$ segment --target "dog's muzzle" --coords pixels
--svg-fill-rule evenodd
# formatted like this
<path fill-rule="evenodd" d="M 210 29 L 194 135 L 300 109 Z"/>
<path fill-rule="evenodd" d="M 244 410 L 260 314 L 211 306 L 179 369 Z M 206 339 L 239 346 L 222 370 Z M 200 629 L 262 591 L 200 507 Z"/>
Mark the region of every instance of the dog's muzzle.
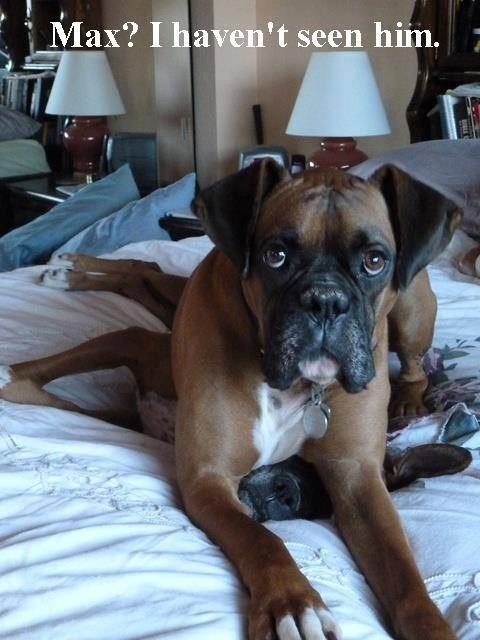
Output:
<path fill-rule="evenodd" d="M 373 313 L 369 313 L 362 294 L 351 284 L 335 274 L 322 274 L 304 279 L 277 299 L 272 311 L 262 370 L 270 387 L 286 390 L 300 376 L 324 385 L 328 384 L 336 378 L 348 392 L 355 393 L 363 390 L 375 374 L 371 345 L 371 338 L 373 327 Z"/>

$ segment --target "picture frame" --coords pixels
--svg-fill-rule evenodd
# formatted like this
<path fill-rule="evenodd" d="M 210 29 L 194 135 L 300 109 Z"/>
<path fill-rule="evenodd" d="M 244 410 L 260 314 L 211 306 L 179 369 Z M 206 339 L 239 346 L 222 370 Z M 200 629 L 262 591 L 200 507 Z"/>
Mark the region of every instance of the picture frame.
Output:
<path fill-rule="evenodd" d="M 290 161 L 288 153 L 283 147 L 264 145 L 244 150 L 239 152 L 239 170 L 246 168 L 256 161 L 265 158 L 271 158 L 279 164 L 289 171 L 290 169 Z"/>

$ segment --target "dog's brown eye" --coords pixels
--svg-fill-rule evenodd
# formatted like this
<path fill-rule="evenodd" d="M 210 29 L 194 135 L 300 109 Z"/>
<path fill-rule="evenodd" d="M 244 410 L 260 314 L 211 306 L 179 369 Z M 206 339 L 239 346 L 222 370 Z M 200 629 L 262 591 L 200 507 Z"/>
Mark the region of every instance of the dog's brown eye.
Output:
<path fill-rule="evenodd" d="M 366 272 L 370 275 L 377 275 L 382 272 L 386 265 L 386 260 L 383 254 L 378 251 L 373 250 L 368 252 L 364 255 L 363 262 L 363 266 Z"/>
<path fill-rule="evenodd" d="M 264 261 L 270 268 L 277 269 L 283 266 L 285 262 L 287 257 L 286 252 L 282 247 L 278 246 L 272 246 L 267 249 L 264 255 Z"/>

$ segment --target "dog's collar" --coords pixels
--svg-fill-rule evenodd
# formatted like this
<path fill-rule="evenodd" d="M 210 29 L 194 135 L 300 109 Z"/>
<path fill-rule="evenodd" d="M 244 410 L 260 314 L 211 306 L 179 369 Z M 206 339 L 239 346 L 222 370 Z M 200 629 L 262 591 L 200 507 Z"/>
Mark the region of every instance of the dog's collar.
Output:
<path fill-rule="evenodd" d="M 324 403 L 325 388 L 315 382 L 311 384 L 310 398 L 306 405 L 303 415 L 303 426 L 306 433 L 310 436 L 316 438 L 322 438 L 327 431 L 331 414 L 331 410 L 329 406 Z"/>
<path fill-rule="evenodd" d="M 325 388 L 319 384 L 312 381 L 310 391 L 310 399 L 307 401 L 303 415 L 303 426 L 307 435 L 314 438 L 322 438 L 325 434 L 328 428 L 331 415 L 331 410 L 329 406 L 323 402 L 325 393 Z M 260 347 L 260 354 L 263 358 L 264 350 Z"/>

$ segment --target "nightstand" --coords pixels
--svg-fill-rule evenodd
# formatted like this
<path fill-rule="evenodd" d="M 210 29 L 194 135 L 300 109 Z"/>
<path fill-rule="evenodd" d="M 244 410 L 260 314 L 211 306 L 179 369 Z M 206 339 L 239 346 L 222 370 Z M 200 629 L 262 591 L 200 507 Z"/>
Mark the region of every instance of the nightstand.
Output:
<path fill-rule="evenodd" d="M 159 226 L 168 232 L 172 240 L 177 241 L 188 237 L 201 236 L 205 234 L 205 231 L 199 219 L 193 216 L 187 217 L 171 215 L 168 215 L 160 219 Z"/>
<path fill-rule="evenodd" d="M 25 177 L 5 181 L 0 184 L 0 234 L 4 234 L 13 229 L 21 226 L 44 214 L 56 205 L 70 197 L 56 190 L 56 179 L 52 174 L 36 176 Z"/>

